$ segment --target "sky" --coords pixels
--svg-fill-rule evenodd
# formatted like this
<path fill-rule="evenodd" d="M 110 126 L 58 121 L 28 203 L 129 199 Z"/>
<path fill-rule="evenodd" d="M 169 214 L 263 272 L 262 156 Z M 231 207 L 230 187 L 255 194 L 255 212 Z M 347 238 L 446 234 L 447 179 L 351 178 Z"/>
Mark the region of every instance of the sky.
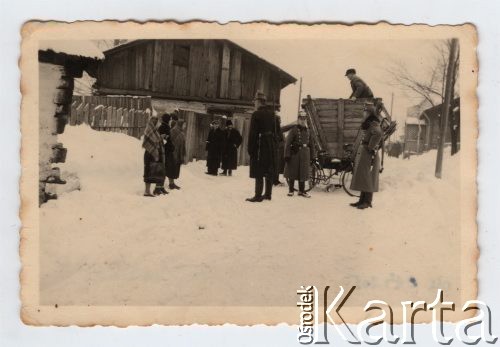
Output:
<path fill-rule="evenodd" d="M 398 62 L 403 62 L 411 73 L 420 77 L 424 77 L 434 63 L 436 52 L 435 45 L 441 41 L 427 40 L 338 40 L 317 39 L 319 40 L 235 40 L 237 43 L 284 70 L 299 80 L 302 76 L 302 96 L 311 95 L 312 98 L 348 98 L 351 93 L 350 83 L 344 75 L 347 68 L 355 68 L 358 74 L 371 88 L 375 96 L 383 98 L 386 108 L 390 111 L 392 94 L 394 94 L 393 117 L 400 124 L 399 131 L 403 128 L 407 110 L 411 106 L 418 104 L 422 99 L 405 91 L 401 87 L 392 85 L 390 76 L 386 70 Z M 283 89 L 281 95 L 281 116 L 284 123 L 295 121 L 297 113 L 299 96 L 299 81 L 294 85 L 290 85 Z"/>

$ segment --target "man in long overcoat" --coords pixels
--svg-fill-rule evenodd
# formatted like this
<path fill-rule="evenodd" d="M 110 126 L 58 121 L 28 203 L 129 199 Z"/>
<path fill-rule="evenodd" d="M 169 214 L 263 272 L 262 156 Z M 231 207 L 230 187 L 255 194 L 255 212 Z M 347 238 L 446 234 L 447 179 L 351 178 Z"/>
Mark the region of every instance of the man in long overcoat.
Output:
<path fill-rule="evenodd" d="M 373 107 L 369 106 L 364 110 L 365 118 L 361 127 L 364 132 L 363 138 L 356 155 L 352 180 L 350 188 L 361 192 L 359 201 L 350 205 L 359 209 L 364 209 L 372 206 L 373 193 L 378 191 L 379 185 L 380 157 L 378 151 L 383 135 L 380 125 L 380 121 Z"/>
<path fill-rule="evenodd" d="M 252 198 L 248 198 L 247 201 L 254 202 L 260 202 L 266 199 L 271 201 L 273 183 L 276 167 L 276 149 L 277 143 L 276 139 L 277 125 L 277 119 L 272 107 L 266 106 L 266 97 L 262 92 L 257 92 L 255 99 L 255 111 L 251 117 L 248 144 L 248 151 L 250 158 L 250 177 L 255 179 L 255 194 Z M 264 185 L 265 181 L 265 191 L 263 196 Z"/>
<path fill-rule="evenodd" d="M 213 121 L 210 126 L 210 130 L 206 141 L 207 161 L 207 174 L 217 176 L 221 161 L 222 148 L 223 142 L 223 134 L 219 127 L 219 121 Z"/>
<path fill-rule="evenodd" d="M 310 195 L 305 190 L 305 182 L 310 179 L 310 165 L 311 159 L 315 158 L 315 151 L 314 142 L 307 125 L 307 119 L 305 113 L 302 111 L 299 115 L 298 120 L 298 124 L 290 130 L 286 138 L 284 154 L 285 158 L 285 163 L 284 176 L 287 178 L 289 186 L 289 191 L 288 196 L 294 196 L 294 185 L 295 181 L 299 181 L 299 195 L 310 199 Z"/>
<path fill-rule="evenodd" d="M 347 70 L 345 75 L 350 81 L 352 92 L 349 98 L 352 100 L 363 98 L 373 98 L 374 96 L 370 88 L 361 78 L 356 75 L 356 70 L 351 68 Z"/>
<path fill-rule="evenodd" d="M 238 158 L 238 149 L 242 142 L 242 137 L 239 131 L 233 127 L 233 124 L 231 120 L 226 120 L 226 128 L 224 131 L 225 140 L 223 145 L 222 158 L 222 167 L 223 171 L 221 175 L 232 175 L 232 170 L 237 170 Z"/>

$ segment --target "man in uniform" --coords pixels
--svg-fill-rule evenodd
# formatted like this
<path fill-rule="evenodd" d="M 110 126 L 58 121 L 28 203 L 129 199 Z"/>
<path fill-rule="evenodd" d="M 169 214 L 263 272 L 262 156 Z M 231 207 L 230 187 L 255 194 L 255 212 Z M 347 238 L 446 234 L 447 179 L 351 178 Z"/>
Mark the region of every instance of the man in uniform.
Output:
<path fill-rule="evenodd" d="M 352 100 L 355 100 L 361 98 L 374 98 L 373 94 L 369 86 L 360 78 L 356 74 L 356 69 L 351 68 L 346 71 L 345 75 L 350 81 L 351 86 L 352 90 L 352 93 L 349 98 Z"/>
<path fill-rule="evenodd" d="M 261 92 L 257 92 L 254 100 L 255 106 L 255 112 L 251 115 L 250 128 L 248 142 L 248 151 L 250 158 L 250 177 L 255 179 L 255 195 L 251 198 L 245 200 L 252 202 L 260 202 L 264 200 L 271 200 L 272 190 L 276 167 L 277 143 L 276 138 L 277 128 L 277 119 L 273 111 L 272 107 L 266 105 L 266 96 Z M 265 182 L 265 191 L 263 196 L 264 184 Z"/>

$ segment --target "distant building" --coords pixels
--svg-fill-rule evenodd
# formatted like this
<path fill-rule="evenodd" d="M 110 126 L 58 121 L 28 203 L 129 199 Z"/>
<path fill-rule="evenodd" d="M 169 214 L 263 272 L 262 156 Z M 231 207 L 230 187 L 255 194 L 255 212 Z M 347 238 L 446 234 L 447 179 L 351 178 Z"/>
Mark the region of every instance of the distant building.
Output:
<path fill-rule="evenodd" d="M 424 110 L 420 116 L 420 119 L 425 122 L 426 130 L 424 146 L 424 150 L 435 149 L 438 145 L 440 134 L 441 120 L 441 116 L 443 105 L 441 104 Z M 451 110 L 448 124 L 446 125 L 445 134 L 445 143 L 451 143 L 451 129 L 450 124 L 453 125 L 455 135 L 457 136 L 457 141 L 460 142 L 460 98 L 455 98 L 451 104 Z"/>
<path fill-rule="evenodd" d="M 205 159 L 205 141 L 210 123 L 213 119 L 224 115 L 230 118 L 243 135 L 244 142 L 240 150 L 240 164 L 246 163 L 248 159 L 245 148 L 249 126 L 249 117 L 253 109 L 253 99 L 257 90 L 262 91 L 267 97 L 269 103 L 279 107 L 281 90 L 296 80 L 293 76 L 231 41 L 219 39 L 211 40 L 137 40 L 120 45 L 104 52 L 105 58 L 99 68 L 95 87 L 99 95 L 121 95 L 152 96 L 152 108 L 159 114 L 178 109 L 186 121 L 187 159 Z"/>
<path fill-rule="evenodd" d="M 438 147 L 441 125 L 441 116 L 443 105 L 439 104 L 422 110 L 416 118 L 415 112 L 421 109 L 421 105 L 410 108 L 408 114 L 413 116 L 407 118 L 405 124 L 405 138 L 404 153 L 421 153 Z M 452 136 L 456 136 L 458 144 L 460 141 L 460 98 L 457 98 L 452 101 L 451 106 L 450 118 L 445 130 L 445 144 L 451 143 Z"/>

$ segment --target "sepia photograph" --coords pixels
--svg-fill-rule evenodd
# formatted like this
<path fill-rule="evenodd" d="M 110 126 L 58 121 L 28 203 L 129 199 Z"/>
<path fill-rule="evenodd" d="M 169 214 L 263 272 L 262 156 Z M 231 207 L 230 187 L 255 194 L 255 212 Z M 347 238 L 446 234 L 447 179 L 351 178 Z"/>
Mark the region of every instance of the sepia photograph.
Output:
<path fill-rule="evenodd" d="M 476 33 L 472 25 L 451 26 L 399 25 L 282 24 L 150 23 L 87 22 L 71 23 L 30 22 L 24 25 L 21 60 L 22 120 L 22 229 L 21 316 L 26 325 L 109 325 L 254 324 L 302 323 L 302 290 L 315 294 L 315 310 L 323 310 L 343 296 L 341 319 L 355 324 L 375 315 L 363 308 L 371 300 L 381 300 L 391 307 L 391 322 L 406 322 L 405 301 L 424 301 L 431 307 L 409 318 L 428 323 L 434 318 L 431 305 L 436 299 L 457 304 L 439 320 L 456 321 L 472 316 L 461 309 L 465 302 L 477 298 L 476 189 L 477 86 Z M 331 317 L 316 313 L 320 322 Z"/>

